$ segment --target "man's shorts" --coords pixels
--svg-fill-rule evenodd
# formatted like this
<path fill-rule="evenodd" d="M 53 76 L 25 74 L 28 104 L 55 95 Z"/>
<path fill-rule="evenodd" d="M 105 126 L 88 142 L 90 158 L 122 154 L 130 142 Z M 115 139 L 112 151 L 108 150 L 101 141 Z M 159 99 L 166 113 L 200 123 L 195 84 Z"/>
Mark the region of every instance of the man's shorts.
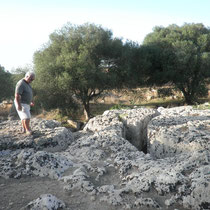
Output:
<path fill-rule="evenodd" d="M 30 119 L 31 118 L 30 109 L 30 105 L 21 103 L 22 109 L 20 112 L 18 109 L 18 107 L 16 102 L 15 101 L 15 106 L 18 114 L 21 120 Z"/>

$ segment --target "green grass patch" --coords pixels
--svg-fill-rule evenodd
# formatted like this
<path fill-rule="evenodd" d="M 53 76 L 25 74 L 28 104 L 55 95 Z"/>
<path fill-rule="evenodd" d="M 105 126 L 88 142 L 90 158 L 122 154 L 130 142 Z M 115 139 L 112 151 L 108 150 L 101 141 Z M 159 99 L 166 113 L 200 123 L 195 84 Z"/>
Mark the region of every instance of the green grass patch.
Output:
<path fill-rule="evenodd" d="M 203 110 L 210 109 L 210 103 L 206 102 L 206 103 L 193 106 L 194 109 Z"/>
<path fill-rule="evenodd" d="M 115 109 L 119 110 L 124 109 L 128 109 L 133 108 L 133 105 L 128 106 L 128 105 L 121 104 L 117 104 L 113 106 L 108 110 L 117 110 Z"/>
<path fill-rule="evenodd" d="M 159 99 L 155 99 L 148 102 L 144 102 L 139 105 L 144 106 L 150 108 L 154 108 L 163 107 L 167 108 L 179 106 L 183 106 L 184 104 L 184 100 L 182 99 L 167 99 L 157 98 Z"/>

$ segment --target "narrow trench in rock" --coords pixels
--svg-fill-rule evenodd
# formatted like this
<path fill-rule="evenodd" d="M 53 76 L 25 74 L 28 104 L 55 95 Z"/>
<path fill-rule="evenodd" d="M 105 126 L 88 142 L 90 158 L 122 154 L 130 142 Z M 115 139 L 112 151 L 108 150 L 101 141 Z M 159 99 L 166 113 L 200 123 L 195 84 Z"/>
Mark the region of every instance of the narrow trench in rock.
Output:
<path fill-rule="evenodd" d="M 125 136 L 126 140 L 127 140 L 132 144 L 140 151 L 144 152 L 146 154 L 148 153 L 148 149 L 147 148 L 148 144 L 147 129 L 148 124 L 151 119 L 151 118 L 149 119 L 145 119 L 140 121 L 134 125 L 133 124 L 129 124 L 125 123 Z"/>

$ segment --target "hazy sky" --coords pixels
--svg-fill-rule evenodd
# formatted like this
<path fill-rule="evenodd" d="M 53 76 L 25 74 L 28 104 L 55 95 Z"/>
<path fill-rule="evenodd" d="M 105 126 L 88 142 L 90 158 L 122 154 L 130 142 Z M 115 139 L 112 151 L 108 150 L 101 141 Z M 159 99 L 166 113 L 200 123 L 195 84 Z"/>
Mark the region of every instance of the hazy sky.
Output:
<path fill-rule="evenodd" d="M 23 67 L 32 64 L 33 56 L 34 52 L 49 40 L 49 36 L 54 30 L 59 29 L 68 22 L 73 24 L 94 23 L 108 29 L 112 30 L 114 37 L 119 37 L 125 40 L 127 39 L 141 43 L 147 34 L 152 32 L 154 26 L 162 26 L 166 27 L 171 24 L 176 24 L 180 26 L 186 23 L 203 23 L 206 27 L 210 27 L 210 0 L 0 0 L 0 64 L 7 70 L 14 68 Z"/>

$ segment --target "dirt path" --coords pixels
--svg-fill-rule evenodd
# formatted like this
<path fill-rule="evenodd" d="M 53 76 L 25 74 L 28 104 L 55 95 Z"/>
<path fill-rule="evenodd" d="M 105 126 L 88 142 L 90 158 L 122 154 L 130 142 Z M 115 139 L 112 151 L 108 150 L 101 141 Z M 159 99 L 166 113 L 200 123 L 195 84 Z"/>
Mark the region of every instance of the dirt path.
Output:
<path fill-rule="evenodd" d="M 31 201 L 38 198 L 42 194 L 51 194 L 55 196 L 66 204 L 66 210 L 115 210 L 123 208 L 121 207 L 112 207 L 105 203 L 100 203 L 96 201 L 91 201 L 91 198 L 85 194 L 78 191 L 74 191 L 74 192 L 70 194 L 63 189 L 64 184 L 61 182 L 47 178 L 37 177 L 33 176 L 32 178 L 28 176 L 23 178 L 17 179 L 8 179 L 0 178 L 0 210 L 19 210 L 26 205 Z"/>

